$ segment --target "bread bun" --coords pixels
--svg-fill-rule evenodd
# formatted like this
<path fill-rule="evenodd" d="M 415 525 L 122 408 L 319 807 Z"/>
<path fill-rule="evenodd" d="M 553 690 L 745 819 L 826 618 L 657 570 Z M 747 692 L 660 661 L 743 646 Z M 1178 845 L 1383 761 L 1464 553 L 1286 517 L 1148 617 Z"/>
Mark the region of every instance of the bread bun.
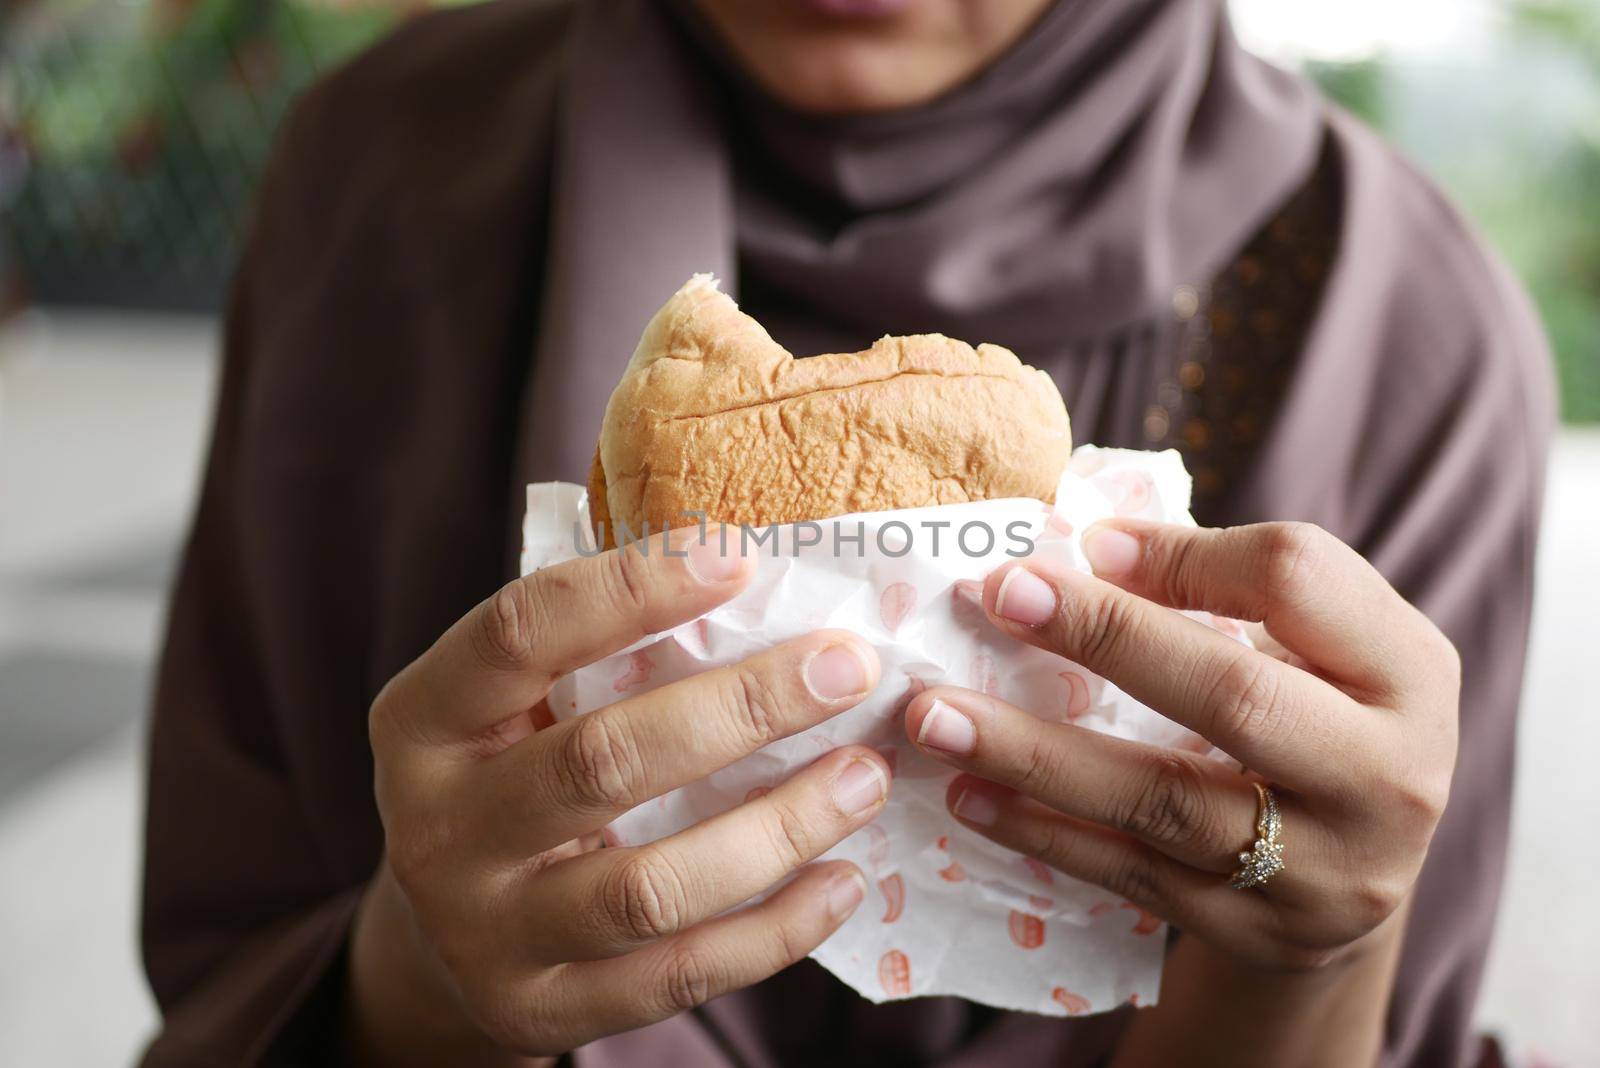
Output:
<path fill-rule="evenodd" d="M 718 289 L 710 275 L 696 275 L 654 315 L 607 406 L 590 479 L 591 517 L 606 548 L 643 533 L 696 524 L 692 513 L 703 512 L 711 522 L 762 525 L 824 519 L 842 514 L 1011 497 L 1051 500 L 1071 449 L 1069 420 L 1059 392 L 1046 373 L 1023 365 L 1011 351 L 988 343 L 977 347 L 936 334 L 881 338 L 867 351 L 796 359 Z"/>

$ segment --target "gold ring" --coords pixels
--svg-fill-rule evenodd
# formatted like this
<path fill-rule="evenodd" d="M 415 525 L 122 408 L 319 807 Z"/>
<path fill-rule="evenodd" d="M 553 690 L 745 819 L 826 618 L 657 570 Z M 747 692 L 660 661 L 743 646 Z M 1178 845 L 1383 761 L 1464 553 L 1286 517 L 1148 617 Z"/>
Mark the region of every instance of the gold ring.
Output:
<path fill-rule="evenodd" d="M 1284 869 L 1283 846 L 1278 839 L 1281 828 L 1281 817 L 1275 796 L 1270 788 L 1258 781 L 1254 783 L 1258 798 L 1258 816 L 1256 826 L 1257 837 L 1250 849 L 1237 855 L 1241 867 L 1232 877 L 1231 886 L 1235 889 L 1246 889 L 1263 885 L 1273 876 Z"/>

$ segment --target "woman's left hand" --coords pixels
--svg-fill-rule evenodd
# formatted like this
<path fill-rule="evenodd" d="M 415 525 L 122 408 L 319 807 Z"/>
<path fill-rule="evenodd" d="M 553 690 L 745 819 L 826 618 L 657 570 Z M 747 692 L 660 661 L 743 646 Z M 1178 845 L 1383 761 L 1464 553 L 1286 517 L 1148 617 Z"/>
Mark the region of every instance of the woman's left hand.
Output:
<path fill-rule="evenodd" d="M 1251 777 L 1198 754 L 1120 739 L 1066 723 L 1061 709 L 1022 710 L 981 693 L 950 687 L 930 688 L 908 707 L 906 730 L 926 752 L 966 772 L 953 782 L 946 802 L 963 825 L 1077 878 L 1096 883 L 1249 963 L 1273 969 L 1310 970 L 1336 959 L 1389 916 L 1409 894 L 1446 801 L 1456 754 L 1459 658 L 1447 639 L 1352 549 L 1313 525 L 1277 523 L 1226 529 L 1197 529 L 1117 519 L 1091 527 L 1083 544 L 1098 578 L 1035 560 L 1009 565 L 987 578 L 982 603 L 992 622 L 1017 638 L 1083 665 L 1161 713 L 1196 732 L 1270 783 L 1281 812 L 1284 868 L 1256 889 L 1234 890 L 1229 879 L 1256 836 L 1258 798 Z M 1168 608 L 1193 609 L 1262 624 L 1277 654 L 1250 648 Z"/>

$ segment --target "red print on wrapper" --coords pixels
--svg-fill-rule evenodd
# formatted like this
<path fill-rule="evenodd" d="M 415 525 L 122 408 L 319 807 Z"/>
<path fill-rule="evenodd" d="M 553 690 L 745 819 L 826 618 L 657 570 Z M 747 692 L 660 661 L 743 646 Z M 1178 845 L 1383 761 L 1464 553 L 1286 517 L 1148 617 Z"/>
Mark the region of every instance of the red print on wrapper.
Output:
<path fill-rule="evenodd" d="M 613 683 L 614 690 L 619 693 L 647 682 L 655 665 L 647 653 L 642 650 L 628 654 L 626 667 Z"/>
<path fill-rule="evenodd" d="M 886 630 L 893 635 L 904 621 L 914 610 L 917 599 L 916 587 L 904 582 L 895 582 L 884 588 L 880 596 L 880 618 Z"/>
<path fill-rule="evenodd" d="M 1087 680 L 1076 671 L 1069 670 L 1058 673 L 1066 686 L 1065 715 L 1068 720 L 1075 720 L 1088 710 L 1090 702 Z"/>
<path fill-rule="evenodd" d="M 1150 476 L 1142 471 L 1123 470 L 1113 473 L 1107 480 L 1110 484 L 1114 510 L 1118 516 L 1130 516 L 1139 514 L 1149 505 L 1153 490 L 1153 485 Z"/>
<path fill-rule="evenodd" d="M 1146 910 L 1130 902 L 1123 902 L 1119 908 L 1133 910 L 1138 914 L 1138 918 L 1131 929 L 1132 933 L 1142 935 L 1152 934 L 1160 928 L 1162 921 Z"/>
<path fill-rule="evenodd" d="M 1030 857 L 1023 857 L 1019 859 L 1034 878 L 1044 883 L 1053 885 L 1053 876 L 1050 868 L 1038 859 Z"/>
<path fill-rule="evenodd" d="M 952 587 L 952 598 L 958 605 L 967 604 L 981 607 L 983 595 L 983 581 L 974 579 L 956 581 Z"/>
<path fill-rule="evenodd" d="M 951 858 L 949 863 L 937 871 L 940 878 L 947 882 L 961 882 L 967 878 L 964 868 L 959 862 Z M 937 848 L 948 856 L 949 844 L 948 836 L 942 836 L 937 839 Z"/>
<path fill-rule="evenodd" d="M 1067 1014 L 1074 1015 L 1085 1013 L 1090 1010 L 1091 1004 L 1088 999 L 1063 987 L 1057 986 L 1051 992 L 1051 998 L 1064 1009 Z"/>
<path fill-rule="evenodd" d="M 866 836 L 869 842 L 867 862 L 875 874 L 888 859 L 890 851 L 890 845 L 887 833 L 875 823 L 862 828 L 861 833 Z"/>
<path fill-rule="evenodd" d="M 1027 950 L 1037 949 L 1044 944 L 1046 931 L 1045 921 L 1041 917 L 1017 910 L 1011 910 L 1008 919 L 1008 932 L 1012 942 L 1020 948 Z"/>
<path fill-rule="evenodd" d="M 911 993 L 911 979 L 910 962 L 905 953 L 897 949 L 892 949 L 885 953 L 880 960 L 878 967 L 880 983 L 885 994 L 890 997 L 905 997 Z"/>
<path fill-rule="evenodd" d="M 906 895 L 906 890 L 903 877 L 898 873 L 878 880 L 878 887 L 886 902 L 886 910 L 881 921 L 886 924 L 895 922 L 903 913 Z"/>

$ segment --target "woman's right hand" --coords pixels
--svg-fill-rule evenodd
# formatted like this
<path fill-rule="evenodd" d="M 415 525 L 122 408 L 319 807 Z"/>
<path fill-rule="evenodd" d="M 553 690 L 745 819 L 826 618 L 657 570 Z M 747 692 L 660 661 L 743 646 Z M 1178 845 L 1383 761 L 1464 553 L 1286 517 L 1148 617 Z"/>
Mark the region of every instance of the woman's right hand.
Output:
<path fill-rule="evenodd" d="M 357 915 L 348 970 L 347 1043 L 356 1058 L 375 1063 L 502 1062 L 513 1054 L 550 1057 L 606 1035 L 652 1023 L 769 976 L 806 955 L 836 929 L 861 901 L 865 883 L 856 866 L 842 862 L 812 865 L 757 906 L 723 914 L 777 883 L 871 820 L 886 797 L 890 773 L 878 753 L 858 745 L 835 749 L 767 794 L 647 846 L 600 848 L 600 828 L 633 806 L 709 774 L 778 738 L 799 732 L 857 703 L 878 683 L 878 659 L 869 644 L 845 631 L 823 631 L 565 722 L 552 723 L 544 699 L 558 677 L 699 615 L 742 590 L 754 569 L 730 538 L 726 557 L 717 532 L 688 529 L 649 543 L 549 567 L 511 583 L 468 614 L 383 689 L 368 719 L 387 852 Z"/>

